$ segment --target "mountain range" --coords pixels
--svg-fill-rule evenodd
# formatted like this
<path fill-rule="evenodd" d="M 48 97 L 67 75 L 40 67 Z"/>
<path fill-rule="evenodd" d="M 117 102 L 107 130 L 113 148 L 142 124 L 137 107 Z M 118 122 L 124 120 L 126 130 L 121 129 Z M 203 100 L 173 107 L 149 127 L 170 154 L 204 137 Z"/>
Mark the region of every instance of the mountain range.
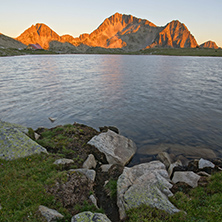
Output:
<path fill-rule="evenodd" d="M 26 30 L 19 36 L 15 40 L 26 45 L 39 43 L 44 49 L 49 49 L 61 51 L 84 52 L 93 48 L 114 49 L 119 49 L 127 51 L 135 51 L 143 49 L 156 47 L 173 48 L 192 48 L 199 47 L 195 38 L 184 24 L 177 20 L 172 21 L 165 25 L 160 27 L 147 20 L 134 17 L 135 16 L 116 13 L 115 14 L 105 19 L 99 27 L 90 34 L 83 34 L 76 38 L 70 35 L 64 35 L 60 36 L 54 31 L 46 25 L 41 23 L 37 23 Z M 209 42 L 202 44 L 201 47 L 219 48 L 216 43 L 209 41 Z M 0 46 L 1 44 L 1 37 L 0 39 Z"/>

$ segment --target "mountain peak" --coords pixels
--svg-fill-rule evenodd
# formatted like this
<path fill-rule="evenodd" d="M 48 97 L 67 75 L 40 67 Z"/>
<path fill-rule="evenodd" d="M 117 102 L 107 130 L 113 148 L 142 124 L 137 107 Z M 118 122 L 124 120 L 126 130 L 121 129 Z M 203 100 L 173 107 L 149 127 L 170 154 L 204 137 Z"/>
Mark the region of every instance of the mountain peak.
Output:
<path fill-rule="evenodd" d="M 42 23 L 38 23 L 33 25 L 21 34 L 17 39 L 18 40 L 26 45 L 39 43 L 44 49 L 48 49 L 50 41 L 57 41 L 63 43 L 67 42 L 75 46 L 85 45 L 87 47 L 119 48 L 123 48 L 134 51 L 149 47 L 174 47 L 178 48 L 191 47 L 196 47 L 197 43 L 195 39 L 184 24 L 177 20 L 172 21 L 162 28 L 145 19 L 138 18 L 132 15 L 123 14 L 116 12 L 116 13 L 105 19 L 96 30 L 89 34 L 82 34 L 77 38 L 67 35 L 60 36 L 48 26 Z"/>
<path fill-rule="evenodd" d="M 219 48 L 215 42 L 210 40 L 206 42 L 205 42 L 199 46 L 202 48 L 211 48 L 218 49 Z"/>
<path fill-rule="evenodd" d="M 27 45 L 30 44 L 34 44 L 38 43 L 42 48 L 47 49 L 49 48 L 49 41 L 54 41 L 52 40 L 60 41 L 60 36 L 55 32 L 48 26 L 42 23 L 38 23 L 34 25 L 33 25 L 22 33 L 22 34 L 18 37 L 15 39 Z"/>
<path fill-rule="evenodd" d="M 152 44 L 149 46 L 147 47 L 149 48 L 157 46 L 161 47 L 180 48 L 194 48 L 198 45 L 194 37 L 190 32 L 186 26 L 178 20 L 174 20 L 170 22 L 169 22 L 158 35 Z"/>

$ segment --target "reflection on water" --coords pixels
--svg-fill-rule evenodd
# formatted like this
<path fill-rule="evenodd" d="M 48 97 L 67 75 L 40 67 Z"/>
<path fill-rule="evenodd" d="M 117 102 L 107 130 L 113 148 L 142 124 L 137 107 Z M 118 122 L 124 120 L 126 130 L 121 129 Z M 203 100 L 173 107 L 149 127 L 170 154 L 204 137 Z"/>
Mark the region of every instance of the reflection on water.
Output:
<path fill-rule="evenodd" d="M 222 154 L 221 144 L 222 140 L 221 134 L 222 130 L 222 63 L 220 58 L 149 56 L 97 55 L 56 55 L 51 56 L 25 56 L 0 58 L 1 69 L 0 74 L 0 116 L 2 120 L 13 122 L 36 128 L 40 126 L 51 127 L 56 125 L 77 122 L 81 122 L 96 128 L 106 125 L 114 125 L 118 127 L 123 135 L 133 139 L 137 143 L 139 150 L 160 144 L 175 144 L 206 147 L 216 150 L 217 156 Z M 47 117 L 56 117 L 57 121 L 51 123 Z"/>

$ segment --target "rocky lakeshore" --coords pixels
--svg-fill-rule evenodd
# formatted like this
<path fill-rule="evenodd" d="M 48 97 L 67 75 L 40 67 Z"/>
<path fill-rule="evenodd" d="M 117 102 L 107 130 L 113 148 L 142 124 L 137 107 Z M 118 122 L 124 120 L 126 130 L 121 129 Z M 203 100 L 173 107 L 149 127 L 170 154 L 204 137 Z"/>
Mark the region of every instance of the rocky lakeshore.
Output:
<path fill-rule="evenodd" d="M 138 149 L 133 141 L 119 134 L 118 128 L 112 127 L 101 127 L 99 132 L 88 126 L 76 123 L 59 126 L 51 129 L 41 128 L 35 130 L 18 125 L 0 121 L 0 217 L 5 221 L 69 221 L 73 222 L 86 221 L 148 221 L 151 217 L 153 221 L 199 221 L 201 216 L 204 221 L 210 221 L 209 216 L 201 214 L 191 215 L 191 209 L 182 206 L 179 201 L 189 200 L 190 207 L 195 189 L 201 189 L 202 196 L 220 195 L 222 191 L 221 175 L 222 161 L 215 156 L 211 158 L 198 158 L 188 159 L 181 155 L 175 155 L 162 149 L 158 153 L 156 160 L 145 162 L 129 167 L 128 164 Z M 222 203 L 214 197 L 215 206 L 209 209 L 212 221 L 221 221 L 222 215 L 220 211 Z M 197 210 L 207 202 L 204 198 Z M 145 216 L 134 211 L 140 212 L 141 208 Z M 214 190 L 212 183 L 218 188 Z M 152 212 L 149 216 L 147 212 Z"/>

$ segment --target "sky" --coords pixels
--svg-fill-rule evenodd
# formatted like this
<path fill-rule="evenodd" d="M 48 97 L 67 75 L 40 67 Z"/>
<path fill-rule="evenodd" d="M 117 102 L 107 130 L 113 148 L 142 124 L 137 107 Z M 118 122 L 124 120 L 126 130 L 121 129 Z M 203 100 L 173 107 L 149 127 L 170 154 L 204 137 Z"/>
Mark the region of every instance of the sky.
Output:
<path fill-rule="evenodd" d="M 44 23 L 60 35 L 69 34 L 76 37 L 84 33 L 90 33 L 98 27 L 104 20 L 117 12 L 123 14 L 130 14 L 138 18 L 146 19 L 158 26 L 164 26 L 173 20 L 178 20 L 186 25 L 197 41 L 199 45 L 209 40 L 216 42 L 218 46 L 222 47 L 222 0 L 167 0 L 160 0 L 156 1 L 152 0 L 120 0 L 111 0 L 107 1 L 97 0 L 62 0 L 40 0 L 36 1 L 24 0 L 0 0 L 0 33 L 12 37 L 17 37 L 33 24 L 40 23 Z"/>

